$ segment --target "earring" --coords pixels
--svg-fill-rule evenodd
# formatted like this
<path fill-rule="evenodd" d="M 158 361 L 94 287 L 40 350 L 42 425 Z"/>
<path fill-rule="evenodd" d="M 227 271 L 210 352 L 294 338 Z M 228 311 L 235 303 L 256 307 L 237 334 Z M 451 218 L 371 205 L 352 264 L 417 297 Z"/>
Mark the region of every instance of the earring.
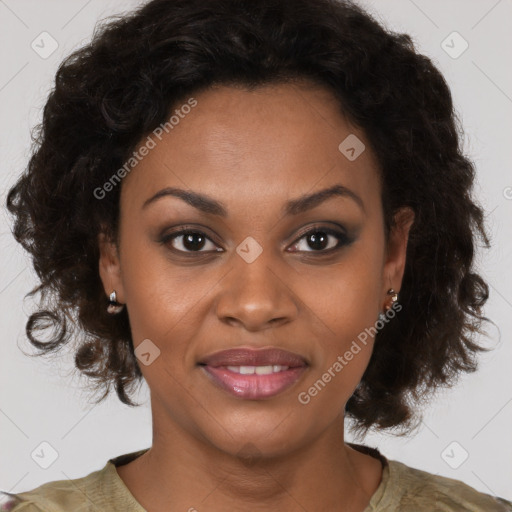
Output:
<path fill-rule="evenodd" d="M 392 288 L 390 288 L 387 292 L 388 295 L 391 295 L 391 303 L 386 305 L 385 308 L 386 312 L 387 311 L 393 307 L 394 303 L 398 301 L 398 295 L 396 291 Z"/>
<path fill-rule="evenodd" d="M 110 314 L 116 314 L 120 313 L 123 309 L 125 304 L 121 304 L 117 302 L 116 290 L 113 290 L 109 297 L 107 312 Z"/>
<path fill-rule="evenodd" d="M 391 295 L 391 304 L 387 304 L 386 303 L 385 308 L 386 313 L 393 305 L 398 299 L 398 294 L 393 290 L 395 289 L 390 288 L 387 292 L 388 295 Z M 382 321 L 380 322 L 385 322 L 387 317 L 385 313 L 384 312 L 380 312 L 378 316 L 378 320 Z"/>

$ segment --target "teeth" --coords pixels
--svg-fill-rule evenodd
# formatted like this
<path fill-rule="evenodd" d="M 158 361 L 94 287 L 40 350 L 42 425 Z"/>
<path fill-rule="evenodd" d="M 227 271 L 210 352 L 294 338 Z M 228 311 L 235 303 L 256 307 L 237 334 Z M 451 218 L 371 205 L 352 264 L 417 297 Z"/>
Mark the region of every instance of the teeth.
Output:
<path fill-rule="evenodd" d="M 274 365 L 268 365 L 266 366 L 227 366 L 227 369 L 232 372 L 241 374 L 246 375 L 254 374 L 261 375 L 267 375 L 287 370 L 289 368 L 288 366 Z"/>
<path fill-rule="evenodd" d="M 267 375 L 273 373 L 273 366 L 258 366 L 260 367 L 256 367 L 255 372 L 256 374 L 261 375 Z"/>

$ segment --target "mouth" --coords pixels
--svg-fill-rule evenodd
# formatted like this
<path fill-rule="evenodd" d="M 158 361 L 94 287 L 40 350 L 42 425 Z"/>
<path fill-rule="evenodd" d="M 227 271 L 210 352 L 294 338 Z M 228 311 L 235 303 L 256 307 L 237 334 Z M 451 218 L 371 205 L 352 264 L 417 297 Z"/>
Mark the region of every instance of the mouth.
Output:
<path fill-rule="evenodd" d="M 296 354 L 276 348 L 259 349 L 259 350 L 238 348 L 217 352 L 207 357 L 198 363 L 204 373 L 214 385 L 234 396 L 245 399 L 259 400 L 269 398 L 284 392 L 299 380 L 309 366 L 304 358 Z"/>

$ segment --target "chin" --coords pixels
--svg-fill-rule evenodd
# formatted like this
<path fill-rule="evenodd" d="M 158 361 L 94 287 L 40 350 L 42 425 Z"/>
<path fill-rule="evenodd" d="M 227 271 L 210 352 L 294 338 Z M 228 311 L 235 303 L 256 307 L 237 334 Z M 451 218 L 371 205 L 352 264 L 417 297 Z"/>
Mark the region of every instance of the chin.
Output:
<path fill-rule="evenodd" d="M 271 414 L 267 417 L 260 411 L 255 419 L 250 413 L 241 419 L 239 414 L 223 421 L 217 416 L 218 423 L 213 433 L 211 417 L 206 426 L 211 430 L 207 433 L 203 432 L 211 444 L 221 451 L 232 456 L 254 459 L 261 458 L 276 458 L 311 443 L 308 435 L 297 428 L 297 418 L 292 421 L 293 415 L 283 411 L 279 414 Z"/>

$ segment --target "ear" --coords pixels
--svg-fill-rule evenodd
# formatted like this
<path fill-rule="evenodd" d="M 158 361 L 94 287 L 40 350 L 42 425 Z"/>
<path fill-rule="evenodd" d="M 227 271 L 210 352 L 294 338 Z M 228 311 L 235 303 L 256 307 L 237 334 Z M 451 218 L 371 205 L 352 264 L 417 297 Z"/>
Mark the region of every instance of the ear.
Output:
<path fill-rule="evenodd" d="M 409 207 L 401 207 L 394 217 L 396 223 L 391 227 L 387 247 L 383 275 L 383 284 L 386 289 L 382 291 L 385 297 L 388 288 L 392 288 L 398 292 L 401 288 L 403 276 L 405 269 L 407 244 L 410 230 L 415 218 L 414 211 Z"/>
<path fill-rule="evenodd" d="M 99 263 L 99 272 L 107 298 L 114 289 L 116 292 L 118 302 L 124 304 L 125 302 L 125 297 L 118 249 L 116 244 L 112 240 L 107 237 L 105 233 L 100 232 L 98 236 L 99 254 L 100 252 Z"/>

